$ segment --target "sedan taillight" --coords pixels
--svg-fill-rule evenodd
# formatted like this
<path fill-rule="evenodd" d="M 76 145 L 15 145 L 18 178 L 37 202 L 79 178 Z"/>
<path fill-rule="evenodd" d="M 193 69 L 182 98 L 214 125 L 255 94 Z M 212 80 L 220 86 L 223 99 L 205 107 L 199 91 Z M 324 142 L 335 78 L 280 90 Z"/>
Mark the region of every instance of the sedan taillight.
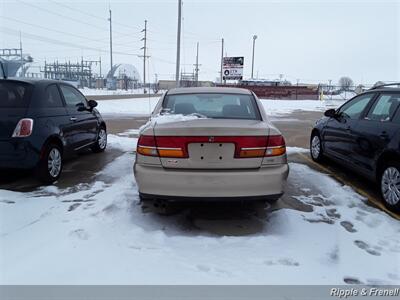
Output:
<path fill-rule="evenodd" d="M 240 146 L 240 150 L 239 157 L 242 158 L 248 158 L 263 157 L 265 156 L 269 157 L 274 156 L 278 156 L 282 155 L 286 153 L 285 141 L 282 135 L 273 135 L 272 136 L 262 137 L 238 137 L 238 145 Z"/>
<path fill-rule="evenodd" d="M 191 137 L 173 136 L 148 136 L 142 135 L 139 139 L 137 149 L 137 153 L 148 156 L 154 156 L 174 158 L 188 158 L 188 144 L 193 143 L 230 143 L 235 145 L 235 149 L 234 158 L 254 158 L 268 156 L 278 156 L 286 153 L 285 143 L 284 139 L 281 135 L 269 136 L 213 136 L 211 141 L 209 136 L 195 136 Z"/>
<path fill-rule="evenodd" d="M 186 141 L 179 137 L 162 137 L 148 136 L 142 135 L 139 139 L 137 149 L 137 153 L 148 156 L 154 156 L 176 158 L 186 158 L 188 157 L 185 145 Z"/>
<path fill-rule="evenodd" d="M 156 146 L 155 137 L 153 136 L 149 136 L 141 135 L 138 141 L 137 148 L 137 153 L 147 156 L 158 156 L 157 148 Z"/>
<path fill-rule="evenodd" d="M 12 137 L 27 137 L 31 135 L 32 134 L 33 126 L 33 120 L 28 118 L 24 118 L 26 119 L 21 119 L 18 123 L 12 135 Z"/>
<path fill-rule="evenodd" d="M 286 153 L 286 148 L 285 141 L 282 135 L 272 135 L 274 136 L 269 136 L 268 141 L 268 145 L 265 154 L 265 156 L 269 157 L 272 156 L 278 156 L 282 155 Z"/>

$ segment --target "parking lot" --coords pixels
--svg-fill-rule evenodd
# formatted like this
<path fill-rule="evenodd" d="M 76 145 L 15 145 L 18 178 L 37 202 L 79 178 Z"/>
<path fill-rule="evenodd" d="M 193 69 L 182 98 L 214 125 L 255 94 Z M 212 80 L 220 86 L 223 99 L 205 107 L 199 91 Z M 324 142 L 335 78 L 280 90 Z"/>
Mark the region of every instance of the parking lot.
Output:
<path fill-rule="evenodd" d="M 286 274 L 284 284 L 333 283 L 399 284 L 400 233 L 399 216 L 389 212 L 381 205 L 378 192 L 371 183 L 330 161 L 320 166 L 310 160 L 308 151 L 309 135 L 314 122 L 322 116 L 322 110 L 308 111 L 294 109 L 283 114 L 271 115 L 271 119 L 284 135 L 287 143 L 290 172 L 285 194 L 277 203 L 269 206 L 258 204 L 196 204 L 167 207 L 168 216 L 159 216 L 155 207 L 140 204 L 132 170 L 138 128 L 147 121 L 147 117 L 108 113 L 104 114 L 108 126 L 109 144 L 106 153 L 94 154 L 83 153 L 65 164 L 62 179 L 53 186 L 44 187 L 29 174 L 1 174 L 0 179 L 0 208 L 1 222 L 0 237 L 2 254 L 0 283 L 15 284 L 53 283 L 58 284 L 79 284 L 176 283 L 233 284 L 237 283 L 274 284 L 282 283 L 279 274 Z M 167 277 L 172 267 L 178 275 L 173 280 Z"/>

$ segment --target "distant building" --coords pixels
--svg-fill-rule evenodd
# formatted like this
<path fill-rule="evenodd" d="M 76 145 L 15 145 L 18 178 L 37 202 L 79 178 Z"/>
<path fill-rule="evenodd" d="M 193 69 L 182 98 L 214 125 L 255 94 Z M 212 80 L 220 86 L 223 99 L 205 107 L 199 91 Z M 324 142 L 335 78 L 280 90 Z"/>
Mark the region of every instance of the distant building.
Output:
<path fill-rule="evenodd" d="M 199 81 L 197 82 L 193 81 L 187 82 L 189 81 L 181 81 L 180 84 L 181 87 L 195 86 L 204 87 L 211 87 L 216 85 L 211 81 Z M 158 86 L 159 90 L 168 90 L 176 87 L 176 81 L 174 80 L 159 80 L 158 82 Z"/>
<path fill-rule="evenodd" d="M 137 88 L 140 83 L 142 82 L 139 73 L 136 68 L 136 67 L 130 64 L 115 64 L 108 73 L 106 78 L 108 79 L 106 84 L 108 89 L 133 89 Z"/>
<path fill-rule="evenodd" d="M 8 77 L 24 77 L 29 64 L 33 62 L 33 58 L 29 55 L 22 52 L 22 49 L 16 49 L 0 49 L 0 61 L 2 62 L 5 72 Z"/>

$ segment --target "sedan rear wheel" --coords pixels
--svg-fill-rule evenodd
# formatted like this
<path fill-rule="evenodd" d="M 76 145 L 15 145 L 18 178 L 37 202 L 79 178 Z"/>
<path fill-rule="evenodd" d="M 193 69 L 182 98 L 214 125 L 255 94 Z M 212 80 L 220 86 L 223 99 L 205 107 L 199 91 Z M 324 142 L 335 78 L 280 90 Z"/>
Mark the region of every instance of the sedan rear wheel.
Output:
<path fill-rule="evenodd" d="M 323 156 L 323 152 L 322 148 L 320 135 L 317 133 L 313 133 L 313 134 L 310 141 L 310 153 L 313 160 L 317 162 L 321 161 Z"/>
<path fill-rule="evenodd" d="M 385 205 L 390 209 L 394 211 L 400 211 L 400 164 L 395 162 L 386 165 L 383 169 L 380 182 L 381 190 L 382 197 L 385 202 Z"/>

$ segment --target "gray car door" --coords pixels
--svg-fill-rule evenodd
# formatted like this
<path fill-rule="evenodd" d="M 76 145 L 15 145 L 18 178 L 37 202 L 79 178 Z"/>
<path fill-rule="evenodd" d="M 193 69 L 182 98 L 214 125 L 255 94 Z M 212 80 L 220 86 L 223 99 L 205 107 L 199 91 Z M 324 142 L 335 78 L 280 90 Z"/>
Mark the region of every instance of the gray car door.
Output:
<path fill-rule="evenodd" d="M 354 130 L 360 118 L 370 102 L 374 97 L 375 93 L 368 93 L 356 97 L 342 106 L 338 111 L 335 117 L 330 118 L 324 128 L 323 138 L 324 142 L 324 148 L 327 153 L 344 160 L 349 160 L 355 141 Z"/>

